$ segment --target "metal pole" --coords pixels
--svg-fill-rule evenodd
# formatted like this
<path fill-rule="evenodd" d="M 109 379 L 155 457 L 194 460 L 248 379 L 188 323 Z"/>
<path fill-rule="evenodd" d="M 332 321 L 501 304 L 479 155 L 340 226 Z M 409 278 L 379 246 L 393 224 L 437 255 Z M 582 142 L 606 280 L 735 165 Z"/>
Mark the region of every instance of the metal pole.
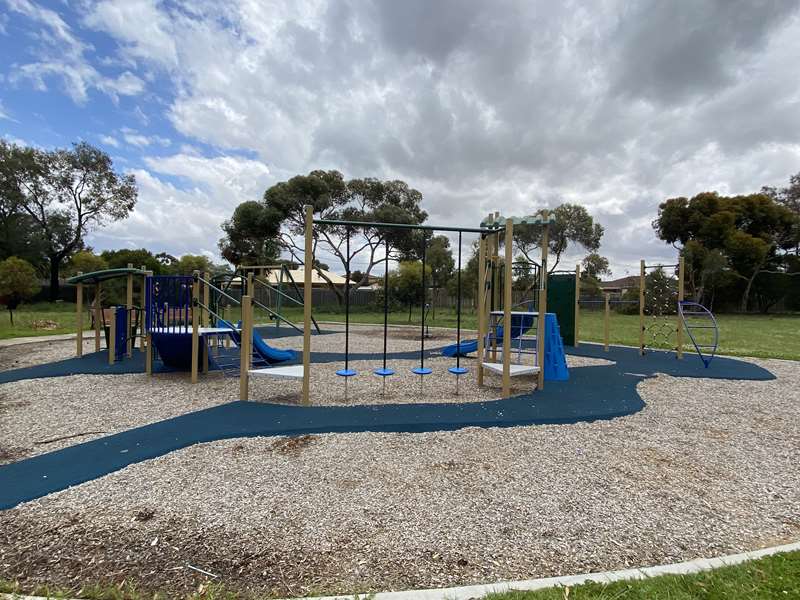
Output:
<path fill-rule="evenodd" d="M 538 303 L 537 354 L 537 366 L 539 366 L 537 389 L 544 389 L 544 361 L 546 349 L 546 326 L 547 304 L 548 276 L 549 226 L 547 222 L 548 212 L 544 211 L 542 217 L 545 222 L 542 234 L 542 246 L 540 278 L 540 287 Z"/>
<path fill-rule="evenodd" d="M 575 297 L 574 320 L 574 346 L 579 347 L 579 333 L 580 311 L 580 307 L 579 303 L 581 286 L 580 277 L 581 279 L 581 268 L 579 263 L 576 267 Z"/>
<path fill-rule="evenodd" d="M 678 359 L 683 359 L 683 327 L 680 314 L 680 310 L 676 306 L 676 355 Z M 685 267 L 684 257 L 680 255 L 679 260 L 678 293 L 678 303 L 680 304 L 684 299 Z"/>
<path fill-rule="evenodd" d="M 504 332 L 502 356 L 503 360 L 502 389 L 502 394 L 505 399 L 511 396 L 511 377 L 510 372 L 511 350 L 511 339 L 512 333 L 511 326 L 512 318 L 511 314 L 512 300 L 513 271 L 512 267 L 513 255 L 513 219 L 507 218 L 505 226 L 505 264 L 504 271 L 503 308 Z"/>
<path fill-rule="evenodd" d="M 607 353 L 609 350 L 609 326 L 610 312 L 609 293 L 607 292 L 603 295 L 605 296 L 604 301 L 605 302 L 604 309 L 604 349 Z"/>
<path fill-rule="evenodd" d="M 482 387 L 484 374 L 483 365 L 485 351 L 486 321 L 486 304 L 485 300 L 486 292 L 486 249 L 487 241 L 483 235 L 479 239 L 478 290 L 478 318 L 477 373 L 477 385 Z"/>

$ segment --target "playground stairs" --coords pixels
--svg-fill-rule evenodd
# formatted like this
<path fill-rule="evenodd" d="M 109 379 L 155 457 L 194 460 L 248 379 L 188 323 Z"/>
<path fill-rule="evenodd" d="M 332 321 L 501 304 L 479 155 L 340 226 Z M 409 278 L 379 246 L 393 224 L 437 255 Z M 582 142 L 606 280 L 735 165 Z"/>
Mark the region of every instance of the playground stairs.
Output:
<path fill-rule="evenodd" d="M 241 361 L 241 347 L 233 344 L 228 348 L 223 347 L 210 349 L 209 362 L 212 364 L 227 377 L 239 377 Z M 251 369 L 267 368 L 271 365 L 265 360 L 253 349 L 251 360 Z"/>

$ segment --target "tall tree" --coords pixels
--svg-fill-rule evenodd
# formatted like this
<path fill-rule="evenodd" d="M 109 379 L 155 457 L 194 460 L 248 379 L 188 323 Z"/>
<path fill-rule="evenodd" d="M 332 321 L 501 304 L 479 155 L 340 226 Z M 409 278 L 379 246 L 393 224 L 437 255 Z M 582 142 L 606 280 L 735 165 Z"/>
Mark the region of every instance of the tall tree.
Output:
<path fill-rule="evenodd" d="M 455 268 L 455 264 L 449 238 L 444 235 L 439 235 L 431 238 L 426 247 L 426 263 L 430 265 L 431 271 L 430 286 L 432 289 L 432 313 L 434 319 L 435 317 L 435 311 L 438 300 L 439 290 L 446 285 L 453 274 Z"/>
<path fill-rule="evenodd" d="M 725 258 L 731 273 L 743 281 L 745 285 L 740 302 L 740 310 L 747 310 L 753 285 L 760 273 L 772 271 L 786 272 L 785 254 L 797 246 L 800 233 L 797 216 L 790 209 L 777 203 L 767 194 L 761 193 L 724 198 L 715 192 L 704 192 L 689 199 L 682 197 L 668 199 L 659 206 L 658 218 L 654 221 L 653 226 L 659 238 L 685 251 L 688 242 L 694 242 L 689 251 L 692 255 L 692 265 L 704 252 L 715 250 Z M 719 256 L 713 260 L 719 262 Z"/>
<path fill-rule="evenodd" d="M 582 272 L 587 276 L 599 281 L 601 277 L 609 277 L 613 274 L 609 268 L 609 263 L 608 259 L 594 252 L 586 256 L 582 261 Z"/>
<path fill-rule="evenodd" d="M 790 177 L 789 186 L 782 188 L 764 186 L 761 192 L 766 194 L 779 204 L 791 210 L 798 218 L 797 227 L 800 228 L 800 172 Z M 800 243 L 799 241 L 794 250 L 795 256 L 800 256 Z M 800 240 L 800 234 L 798 234 L 796 239 Z"/>
<path fill-rule="evenodd" d="M 306 175 L 300 175 L 274 185 L 264 192 L 262 211 L 252 205 L 240 209 L 264 215 L 265 226 L 258 231 L 268 233 L 259 239 L 270 239 L 277 226 L 276 240 L 281 250 L 287 252 L 296 263 L 304 264 L 304 205 L 313 205 L 315 219 L 324 219 L 418 224 L 424 221 L 428 215 L 419 206 L 422 194 L 401 181 L 382 181 L 372 178 L 345 180 L 340 172 L 316 170 Z M 363 276 L 350 287 L 353 292 L 368 282 L 373 269 L 387 260 L 384 250 L 387 240 L 391 246 L 389 260 L 409 259 L 418 255 L 427 236 L 407 230 L 316 225 L 314 229 L 313 246 L 317 261 L 323 258 L 331 257 L 340 264 L 343 272 L 349 264 L 351 272 L 358 270 Z M 233 218 L 220 245 L 223 250 L 233 244 L 244 228 Z M 334 285 L 323 271 L 319 262 L 315 262 L 314 267 L 341 301 L 344 293 L 341 286 Z M 350 237 L 350 253 L 345 252 L 348 232 Z"/>
<path fill-rule="evenodd" d="M 25 260 L 15 257 L 10 257 L 0 263 L 0 302 L 5 305 L 9 313 L 11 323 L 13 326 L 13 312 L 22 301 L 32 297 L 40 291 L 40 285 L 36 272 L 32 265 Z"/>
<path fill-rule="evenodd" d="M 604 230 L 600 224 L 596 223 L 585 207 L 575 204 L 565 203 L 548 212 L 549 216 L 554 219 L 554 223 L 549 226 L 549 252 L 553 259 L 548 272 L 552 272 L 557 268 L 562 256 L 573 243 L 583 247 L 587 252 L 595 252 L 599 249 Z M 530 224 L 514 226 L 514 243 L 518 251 L 526 260 L 538 264 L 540 260 L 540 254 L 543 226 Z M 540 209 L 534 214 L 541 217 L 546 209 Z"/>
<path fill-rule="evenodd" d="M 235 266 L 263 265 L 274 264 L 278 260 L 280 252 L 279 236 L 281 222 L 284 216 L 281 211 L 256 201 L 247 201 L 237 206 L 231 218 L 223 223 L 221 227 L 226 235 L 218 243 L 222 257 Z"/>
<path fill-rule="evenodd" d="M 114 171 L 112 160 L 105 152 L 84 142 L 77 143 L 70 149 L 58 149 L 51 151 L 20 147 L 0 141 L 0 161 L 4 184 L 17 199 L 20 212 L 28 215 L 43 240 L 45 258 L 50 275 L 50 298 L 56 300 L 59 290 L 59 271 L 64 262 L 76 251 L 82 248 L 85 236 L 94 228 L 125 218 L 132 211 L 137 199 L 137 191 L 134 175 L 121 175 Z"/>

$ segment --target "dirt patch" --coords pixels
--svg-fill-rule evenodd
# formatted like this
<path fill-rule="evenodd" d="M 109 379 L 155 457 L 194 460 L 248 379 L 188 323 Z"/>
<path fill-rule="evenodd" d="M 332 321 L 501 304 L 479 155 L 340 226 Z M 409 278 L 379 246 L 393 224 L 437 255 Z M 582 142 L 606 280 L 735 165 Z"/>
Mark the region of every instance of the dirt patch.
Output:
<path fill-rule="evenodd" d="M 273 452 L 284 454 L 294 455 L 299 454 L 302 450 L 314 442 L 315 436 L 311 435 L 302 435 L 293 437 L 280 438 L 276 440 L 271 444 L 270 449 Z"/>
<path fill-rule="evenodd" d="M 393 340 L 420 341 L 420 327 L 399 328 L 393 327 L 388 329 L 387 334 L 388 339 Z M 454 341 L 455 343 L 456 335 L 455 331 L 443 331 L 431 329 L 428 335 L 425 336 L 425 342 Z M 376 329 L 362 330 L 360 329 L 356 330 L 358 334 L 373 337 L 378 336 L 381 340 L 383 336 L 383 328 L 374 328 Z"/>
<path fill-rule="evenodd" d="M 0 446 L 0 464 L 5 464 L 17 461 L 28 455 L 28 450 L 18 447 Z"/>

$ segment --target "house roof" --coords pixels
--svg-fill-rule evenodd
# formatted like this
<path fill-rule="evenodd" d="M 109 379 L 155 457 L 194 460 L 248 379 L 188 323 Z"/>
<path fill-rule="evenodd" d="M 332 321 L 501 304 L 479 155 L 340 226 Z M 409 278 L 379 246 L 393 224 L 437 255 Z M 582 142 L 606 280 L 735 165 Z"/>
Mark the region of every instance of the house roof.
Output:
<path fill-rule="evenodd" d="M 603 281 L 599 282 L 600 287 L 604 289 L 611 288 L 630 288 L 637 287 L 639 278 L 640 277 L 633 275 L 628 276 L 609 281 Z"/>

